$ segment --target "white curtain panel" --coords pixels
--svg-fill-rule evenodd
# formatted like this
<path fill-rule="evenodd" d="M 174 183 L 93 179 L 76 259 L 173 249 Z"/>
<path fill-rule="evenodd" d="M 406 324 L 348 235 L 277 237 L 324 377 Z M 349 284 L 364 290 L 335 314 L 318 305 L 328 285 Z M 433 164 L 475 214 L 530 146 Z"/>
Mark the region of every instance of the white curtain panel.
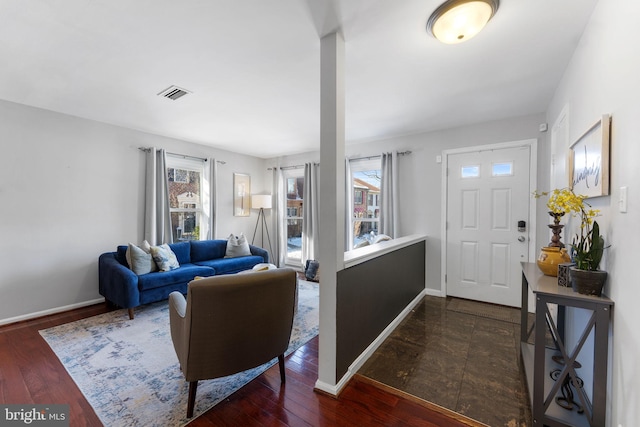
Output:
<path fill-rule="evenodd" d="M 315 260 L 319 254 L 319 240 L 318 236 L 319 212 L 319 165 L 312 163 L 306 163 L 304 167 L 303 214 L 302 239 L 302 255 L 301 257 L 302 265 L 305 266 L 307 260 Z"/>
<path fill-rule="evenodd" d="M 215 158 L 209 158 L 207 167 L 204 168 L 204 176 L 205 180 L 203 196 L 203 212 L 206 219 L 207 217 L 206 231 L 205 235 L 207 239 L 215 239 L 217 234 L 216 210 L 217 202 L 217 174 L 218 164 Z"/>
<path fill-rule="evenodd" d="M 165 243 L 173 243 L 173 238 L 171 228 L 171 219 L 169 209 L 168 187 L 166 167 L 166 154 L 164 149 L 149 148 L 146 152 L 146 171 L 145 194 L 145 207 L 144 238 L 152 245 L 159 245 Z"/>
<path fill-rule="evenodd" d="M 273 196 L 275 198 L 274 211 L 275 222 L 272 229 L 275 230 L 276 243 L 272 257 L 271 262 L 280 267 L 284 266 L 284 258 L 286 253 L 287 235 L 285 220 L 286 196 L 284 185 L 283 176 L 281 168 L 275 167 L 273 169 L 273 181 L 272 188 L 274 189 Z"/>
<path fill-rule="evenodd" d="M 397 161 L 398 155 L 395 151 L 394 153 L 383 153 L 381 160 L 381 170 L 380 215 L 379 234 L 384 234 L 394 238 L 399 231 L 398 218 L 398 170 Z"/>
<path fill-rule="evenodd" d="M 353 210 L 353 180 L 351 174 L 350 160 L 346 157 L 345 162 L 345 208 L 346 215 L 345 222 L 345 251 L 351 250 L 353 242 L 353 228 L 352 224 Z"/>

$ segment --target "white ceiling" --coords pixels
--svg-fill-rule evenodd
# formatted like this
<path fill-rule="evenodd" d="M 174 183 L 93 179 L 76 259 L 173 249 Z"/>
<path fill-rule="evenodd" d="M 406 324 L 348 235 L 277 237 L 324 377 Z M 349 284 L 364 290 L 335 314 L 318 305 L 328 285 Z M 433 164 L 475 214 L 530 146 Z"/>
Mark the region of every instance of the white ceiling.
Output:
<path fill-rule="evenodd" d="M 353 143 L 544 112 L 597 0 L 503 0 L 492 22 L 477 37 L 459 45 L 442 45 L 425 32 L 426 21 L 441 0 L 0 0 L 0 98 L 90 119 L 266 158 L 319 149 L 320 36 L 341 27 L 345 39 L 346 63 L 346 140 Z M 156 95 L 172 84 L 194 92 L 175 102 Z"/>

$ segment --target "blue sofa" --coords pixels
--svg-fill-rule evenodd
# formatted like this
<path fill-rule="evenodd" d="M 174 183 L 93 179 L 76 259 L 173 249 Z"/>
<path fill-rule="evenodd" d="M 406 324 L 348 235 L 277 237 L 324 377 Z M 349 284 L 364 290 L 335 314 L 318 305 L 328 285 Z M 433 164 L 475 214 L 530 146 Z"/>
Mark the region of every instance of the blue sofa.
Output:
<path fill-rule="evenodd" d="M 126 258 L 127 245 L 118 246 L 117 251 L 104 253 L 99 256 L 99 293 L 110 303 L 128 309 L 130 319 L 134 318 L 133 309 L 138 306 L 166 299 L 172 291 L 178 291 L 186 295 L 188 283 L 196 276 L 206 277 L 223 274 L 232 274 L 251 269 L 257 264 L 269 262 L 269 255 L 267 251 L 256 246 L 248 245 L 252 255 L 232 258 L 225 258 L 227 240 L 205 240 L 201 241 L 185 241 L 168 245 L 177 257 L 180 267 L 170 271 L 158 271 L 138 276 L 129 267 Z"/>

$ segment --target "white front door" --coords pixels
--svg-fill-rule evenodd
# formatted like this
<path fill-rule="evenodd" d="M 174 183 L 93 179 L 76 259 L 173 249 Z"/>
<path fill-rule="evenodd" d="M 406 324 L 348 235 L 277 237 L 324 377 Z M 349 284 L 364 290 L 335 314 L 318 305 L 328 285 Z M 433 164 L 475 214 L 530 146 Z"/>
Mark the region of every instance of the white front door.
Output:
<path fill-rule="evenodd" d="M 528 261 L 529 202 L 531 198 L 529 181 L 530 177 L 530 145 L 453 154 L 447 155 L 447 171 L 446 281 L 447 295 L 515 307 L 521 307 L 521 261 Z M 525 221 L 525 228 L 519 230 L 519 221 Z"/>

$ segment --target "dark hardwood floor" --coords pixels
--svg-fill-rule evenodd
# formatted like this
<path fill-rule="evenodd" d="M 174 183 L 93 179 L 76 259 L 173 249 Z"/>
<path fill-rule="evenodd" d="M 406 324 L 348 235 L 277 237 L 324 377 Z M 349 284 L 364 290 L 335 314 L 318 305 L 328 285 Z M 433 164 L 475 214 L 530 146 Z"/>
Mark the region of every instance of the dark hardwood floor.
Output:
<path fill-rule="evenodd" d="M 193 421 L 188 426 L 403 426 L 441 427 L 476 426 L 480 424 L 455 413 L 360 376 L 355 376 L 336 398 L 314 391 L 318 365 L 318 338 L 316 337 L 288 357 L 286 361 L 287 383 L 281 386 L 277 364 L 234 394 Z M 67 372 L 37 331 L 108 311 L 106 305 L 96 305 L 63 313 L 0 327 L 0 404 L 38 404 L 65 403 L 70 405 L 70 426 L 101 426 L 102 424 Z"/>

